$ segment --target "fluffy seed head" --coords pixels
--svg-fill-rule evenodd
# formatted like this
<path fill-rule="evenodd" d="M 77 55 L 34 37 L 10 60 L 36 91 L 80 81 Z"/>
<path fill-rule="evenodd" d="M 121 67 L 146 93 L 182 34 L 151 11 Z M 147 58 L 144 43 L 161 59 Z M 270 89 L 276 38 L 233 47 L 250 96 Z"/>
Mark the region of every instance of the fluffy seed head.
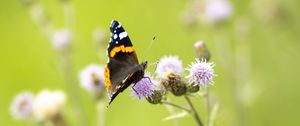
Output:
<path fill-rule="evenodd" d="M 66 100 L 65 95 L 62 91 L 56 91 L 42 90 L 36 97 L 33 105 L 33 109 L 34 117 L 35 117 L 37 121 L 47 121 L 53 119 L 60 114 L 62 110 Z"/>

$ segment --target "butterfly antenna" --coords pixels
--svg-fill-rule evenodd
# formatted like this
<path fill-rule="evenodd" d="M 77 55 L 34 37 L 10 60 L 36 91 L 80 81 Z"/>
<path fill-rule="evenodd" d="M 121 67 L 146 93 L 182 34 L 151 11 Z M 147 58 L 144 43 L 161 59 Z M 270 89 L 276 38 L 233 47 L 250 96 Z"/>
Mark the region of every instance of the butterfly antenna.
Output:
<path fill-rule="evenodd" d="M 143 60 L 147 57 L 148 53 L 152 46 L 156 38 L 156 36 L 154 35 L 149 45 L 145 51 L 145 56 L 144 56 L 142 61 L 145 61 Z"/>

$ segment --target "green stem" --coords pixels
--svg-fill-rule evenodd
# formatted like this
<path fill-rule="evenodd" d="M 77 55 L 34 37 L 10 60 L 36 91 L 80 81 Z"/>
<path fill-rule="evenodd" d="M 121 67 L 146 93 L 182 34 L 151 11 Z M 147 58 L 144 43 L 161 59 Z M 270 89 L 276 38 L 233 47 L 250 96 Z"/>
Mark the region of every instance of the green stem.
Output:
<path fill-rule="evenodd" d="M 205 92 L 206 95 L 205 96 L 206 112 L 206 126 L 209 126 L 210 124 L 210 106 L 209 93 L 209 89 L 207 86 L 205 89 L 206 94 Z"/>
<path fill-rule="evenodd" d="M 167 101 L 161 103 L 163 103 L 163 104 L 172 106 L 183 110 L 189 113 L 193 112 L 192 111 L 179 105 L 169 102 L 165 102 Z"/>
<path fill-rule="evenodd" d="M 190 107 L 192 112 L 193 116 L 195 119 L 198 125 L 199 126 L 203 126 L 203 124 L 198 114 L 191 101 L 188 96 L 184 96 Z"/>
<path fill-rule="evenodd" d="M 97 111 L 98 116 L 97 120 L 98 126 L 104 126 L 105 124 L 105 110 L 106 106 L 104 101 L 102 99 L 100 100 L 99 100 L 97 108 L 98 112 Z"/>

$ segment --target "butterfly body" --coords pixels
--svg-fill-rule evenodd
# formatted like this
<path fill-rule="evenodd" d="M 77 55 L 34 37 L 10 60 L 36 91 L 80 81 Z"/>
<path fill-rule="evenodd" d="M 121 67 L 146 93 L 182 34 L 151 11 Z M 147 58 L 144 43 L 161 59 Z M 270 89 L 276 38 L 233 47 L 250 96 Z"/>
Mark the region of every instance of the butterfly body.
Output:
<path fill-rule="evenodd" d="M 105 73 L 104 71 L 105 79 L 105 85 L 110 99 L 109 104 L 115 99 L 118 94 L 122 92 L 133 83 L 136 83 L 141 80 L 144 76 L 144 72 L 147 66 L 147 62 L 143 62 L 139 64 L 136 54 L 135 50 L 127 34 L 127 33 L 119 22 L 115 20 L 113 20 L 110 27 L 111 36 L 107 51 L 108 59 L 108 61 L 105 67 Z"/>

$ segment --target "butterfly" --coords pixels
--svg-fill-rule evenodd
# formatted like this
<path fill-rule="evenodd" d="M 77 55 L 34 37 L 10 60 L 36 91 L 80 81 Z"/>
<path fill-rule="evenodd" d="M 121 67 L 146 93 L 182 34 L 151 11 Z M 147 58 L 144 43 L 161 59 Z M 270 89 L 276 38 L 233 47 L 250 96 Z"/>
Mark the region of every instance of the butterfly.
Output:
<path fill-rule="evenodd" d="M 134 83 L 134 85 L 143 78 L 144 78 L 145 70 L 147 67 L 147 61 L 143 62 L 139 64 L 137 56 L 135 50 L 127 33 L 119 22 L 115 20 L 111 21 L 110 30 L 111 35 L 109 43 L 107 50 L 108 61 L 106 65 L 104 70 L 105 84 L 106 89 L 109 95 L 110 100 L 109 101 L 109 106 L 118 94 L 122 92 L 129 86 Z"/>

